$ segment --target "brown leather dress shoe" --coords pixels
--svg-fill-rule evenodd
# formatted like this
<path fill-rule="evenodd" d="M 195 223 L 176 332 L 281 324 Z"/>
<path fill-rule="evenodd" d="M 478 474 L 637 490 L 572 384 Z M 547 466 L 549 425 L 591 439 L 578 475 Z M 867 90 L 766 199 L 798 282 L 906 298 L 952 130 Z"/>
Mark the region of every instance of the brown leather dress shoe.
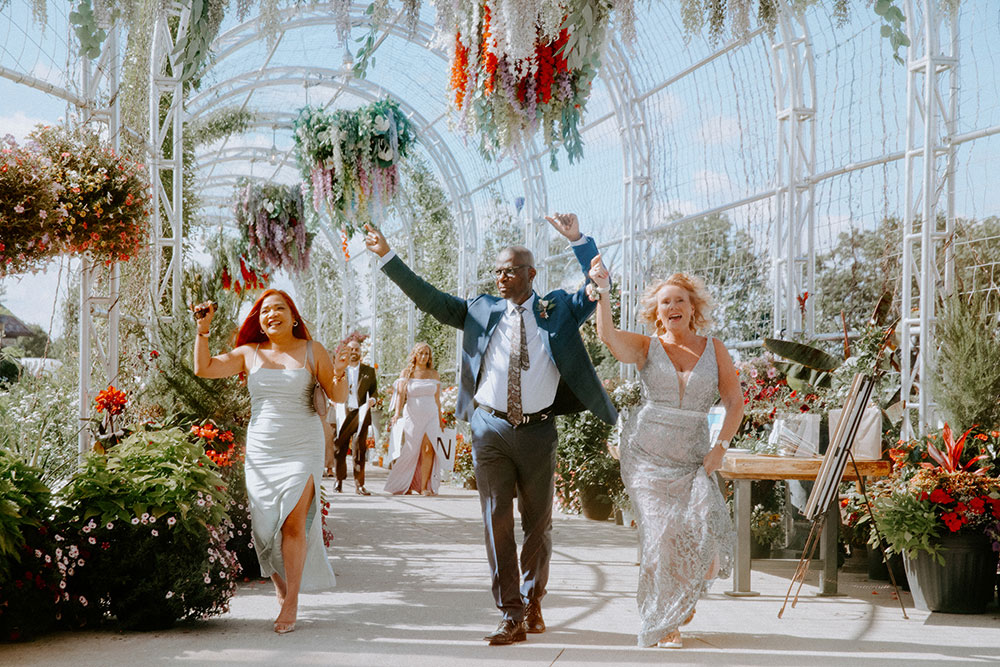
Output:
<path fill-rule="evenodd" d="M 510 619 L 502 619 L 494 632 L 484 637 L 491 645 L 506 645 L 526 640 L 526 631 L 524 622 L 516 622 Z"/>
<path fill-rule="evenodd" d="M 540 601 L 533 600 L 528 602 L 525 608 L 525 616 L 524 623 L 528 633 L 538 634 L 544 632 L 546 628 L 542 615 L 540 605 Z"/>

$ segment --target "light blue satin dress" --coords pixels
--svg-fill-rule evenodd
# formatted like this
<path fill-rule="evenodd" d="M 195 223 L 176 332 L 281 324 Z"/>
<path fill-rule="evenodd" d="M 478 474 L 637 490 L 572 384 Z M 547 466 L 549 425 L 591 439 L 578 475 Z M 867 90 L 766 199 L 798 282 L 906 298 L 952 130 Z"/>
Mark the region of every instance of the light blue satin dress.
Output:
<path fill-rule="evenodd" d="M 281 526 L 302 496 L 307 480 L 312 477 L 315 495 L 306 520 L 307 550 L 301 586 L 301 592 L 317 592 L 334 588 L 336 581 L 323 544 L 320 490 L 324 460 L 324 437 L 321 422 L 313 407 L 312 396 L 315 379 L 308 368 L 278 369 L 260 368 L 256 352 L 248 380 L 251 403 L 251 420 L 248 428 L 245 468 L 252 523 L 253 540 L 263 576 L 267 577 L 276 572 L 284 578 L 285 572 L 281 549 Z"/>

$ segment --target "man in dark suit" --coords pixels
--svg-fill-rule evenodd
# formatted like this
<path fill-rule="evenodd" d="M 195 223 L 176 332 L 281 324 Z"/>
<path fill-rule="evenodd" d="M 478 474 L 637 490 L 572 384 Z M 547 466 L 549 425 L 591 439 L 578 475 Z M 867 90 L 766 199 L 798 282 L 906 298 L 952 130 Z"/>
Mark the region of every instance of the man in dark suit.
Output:
<path fill-rule="evenodd" d="M 346 372 L 349 387 L 345 418 L 339 430 L 335 443 L 336 477 L 337 481 L 336 490 L 342 493 L 342 484 L 347 475 L 346 470 L 346 458 L 349 451 L 353 451 L 355 491 L 360 495 L 372 495 L 365 487 L 365 469 L 368 433 L 372 422 L 372 408 L 376 404 L 377 390 L 377 381 L 374 368 L 361 363 L 361 350 L 359 341 L 353 338 L 346 343 L 350 360 Z M 359 424 L 359 408 L 367 402 L 368 407 L 363 422 Z"/>
<path fill-rule="evenodd" d="M 381 258 L 380 269 L 420 308 L 443 323 L 463 330 L 463 352 L 456 416 L 470 423 L 475 474 L 481 502 L 494 599 L 503 616 L 496 630 L 484 638 L 493 645 L 525 641 L 526 632 L 539 633 L 545 629 L 540 606 L 548 577 L 551 554 L 551 526 L 557 434 L 553 416 L 587 409 L 603 420 L 613 424 L 618 417 L 594 370 L 578 330 L 595 308 L 583 286 L 573 294 L 559 289 L 540 298 L 531 288 L 536 272 L 531 251 L 521 246 L 507 247 L 498 254 L 494 275 L 501 298 L 483 294 L 466 300 L 440 291 L 413 273 L 391 250 L 382 233 L 366 225 L 366 246 Z M 593 239 L 581 235 L 575 214 L 555 215 L 546 219 L 570 241 L 585 278 L 597 249 Z M 519 567 L 514 531 L 513 500 L 516 489 L 524 534 Z"/>

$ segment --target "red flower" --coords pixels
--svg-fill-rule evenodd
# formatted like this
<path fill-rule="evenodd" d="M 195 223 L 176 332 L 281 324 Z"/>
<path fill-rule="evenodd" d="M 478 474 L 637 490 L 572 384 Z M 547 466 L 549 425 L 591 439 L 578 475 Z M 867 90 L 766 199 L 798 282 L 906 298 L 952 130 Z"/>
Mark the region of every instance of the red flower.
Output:
<path fill-rule="evenodd" d="M 929 498 L 931 502 L 946 504 L 953 502 L 955 500 L 944 491 L 940 489 L 934 489 L 930 495 Z"/>

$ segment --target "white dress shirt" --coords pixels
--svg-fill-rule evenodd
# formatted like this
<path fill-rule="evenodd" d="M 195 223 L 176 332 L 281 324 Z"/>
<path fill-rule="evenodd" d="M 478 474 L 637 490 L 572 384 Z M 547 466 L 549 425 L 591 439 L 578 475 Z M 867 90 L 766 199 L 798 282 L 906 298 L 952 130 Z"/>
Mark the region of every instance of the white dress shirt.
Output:
<path fill-rule="evenodd" d="M 347 377 L 349 385 L 348 394 L 347 407 L 350 409 L 359 409 L 357 394 L 360 363 L 355 365 L 348 365 L 347 370 Z"/>
<path fill-rule="evenodd" d="M 523 315 L 528 355 L 530 366 L 528 370 L 521 370 L 521 401 L 523 414 L 530 414 L 544 410 L 553 404 L 560 376 L 545 347 L 542 337 L 544 333 L 539 329 L 534 312 L 536 298 L 533 293 L 522 305 L 525 309 Z M 483 358 L 481 380 L 474 397 L 477 403 L 507 413 L 507 381 L 511 347 L 519 334 L 519 317 L 514 302 L 507 301 L 505 311 L 493 332 Z"/>

